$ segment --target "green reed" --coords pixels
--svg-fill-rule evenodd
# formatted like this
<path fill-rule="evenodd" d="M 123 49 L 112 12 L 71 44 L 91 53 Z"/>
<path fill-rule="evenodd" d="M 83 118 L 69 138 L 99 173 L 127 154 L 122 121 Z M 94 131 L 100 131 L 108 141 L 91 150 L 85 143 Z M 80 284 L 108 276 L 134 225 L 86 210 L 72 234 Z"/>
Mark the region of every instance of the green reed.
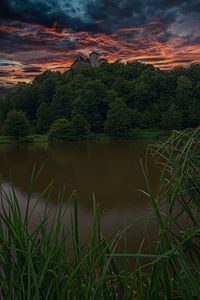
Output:
<path fill-rule="evenodd" d="M 155 160 L 162 165 L 159 187 L 155 196 L 152 191 L 145 167 L 141 164 L 149 196 L 152 202 L 152 211 L 146 215 L 121 230 L 113 237 L 105 237 L 101 231 L 99 209 L 93 195 L 93 225 L 87 241 L 81 243 L 79 228 L 78 203 L 78 197 L 75 192 L 66 204 L 64 200 L 64 193 L 58 193 L 58 206 L 53 210 L 49 204 L 52 192 L 53 181 L 42 192 L 33 206 L 31 198 L 35 183 L 38 179 L 42 168 L 37 173 L 34 167 L 31 177 L 27 197 L 25 214 L 23 215 L 14 187 L 7 193 L 1 188 L 0 193 L 0 298 L 5 299 L 29 299 L 33 300 L 44 299 L 117 299 L 153 299 L 200 299 L 200 270 L 199 266 L 200 252 L 200 229 L 199 225 L 200 211 L 200 129 L 181 132 L 173 132 L 172 136 L 165 142 L 158 143 L 149 149 Z M 127 253 L 127 241 L 126 234 L 128 230 L 134 230 L 134 226 L 142 221 L 148 223 L 153 217 L 158 222 L 159 232 L 152 251 L 150 244 L 148 250 L 144 251 L 142 242 L 137 253 Z M 41 199 L 46 199 L 46 203 L 39 222 L 30 230 L 32 217 Z M 118 253 L 117 248 L 120 241 L 124 243 L 124 253 Z M 73 213 L 69 214 L 69 206 L 73 202 Z M 67 217 L 70 221 L 71 227 L 64 224 Z M 130 266 L 129 258 L 134 258 L 134 265 Z M 149 226 L 147 230 L 147 241 L 148 237 Z"/>

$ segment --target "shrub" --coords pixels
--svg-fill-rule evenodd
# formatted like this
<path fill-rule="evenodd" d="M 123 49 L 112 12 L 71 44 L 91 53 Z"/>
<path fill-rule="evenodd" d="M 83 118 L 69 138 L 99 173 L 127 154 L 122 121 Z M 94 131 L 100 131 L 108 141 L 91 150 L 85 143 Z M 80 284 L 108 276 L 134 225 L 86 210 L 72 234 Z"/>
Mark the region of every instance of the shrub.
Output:
<path fill-rule="evenodd" d="M 105 125 L 105 132 L 112 137 L 117 138 L 126 138 L 129 131 L 131 127 L 131 115 L 132 115 L 131 111 L 124 102 L 120 99 L 116 99 L 110 106 L 110 109 L 107 114 L 107 119 Z"/>
<path fill-rule="evenodd" d="M 26 136 L 24 137 L 20 137 L 18 141 L 21 143 L 30 143 L 34 142 L 34 136 Z"/>
<path fill-rule="evenodd" d="M 52 119 L 52 113 L 50 105 L 49 106 L 46 102 L 42 102 L 38 109 L 37 108 L 37 112 L 36 131 L 37 133 L 44 134 L 48 132 L 50 128 L 51 124 L 53 120 Z"/>
<path fill-rule="evenodd" d="M 31 129 L 30 124 L 28 119 L 24 113 L 20 111 L 16 111 L 14 110 L 8 112 L 6 120 L 3 127 L 3 135 L 7 136 L 11 136 L 17 138 L 26 136 L 30 134 Z"/>
<path fill-rule="evenodd" d="M 74 116 L 71 123 L 74 130 L 75 135 L 78 137 L 84 136 L 88 134 L 90 132 L 90 128 L 89 124 L 85 118 L 80 114 L 78 114 Z"/>
<path fill-rule="evenodd" d="M 120 99 L 116 99 L 113 103 L 110 104 L 110 109 L 107 114 L 107 119 L 105 125 L 105 132 L 112 137 L 117 138 L 126 138 L 129 131 L 131 127 L 131 111 L 124 102 Z"/>
<path fill-rule="evenodd" d="M 64 119 L 58 119 L 52 123 L 51 128 L 49 132 L 48 139 L 51 141 L 57 142 L 60 141 L 70 141 L 74 140 L 74 132 L 72 128 L 71 124 L 68 120 L 63 118 Z"/>

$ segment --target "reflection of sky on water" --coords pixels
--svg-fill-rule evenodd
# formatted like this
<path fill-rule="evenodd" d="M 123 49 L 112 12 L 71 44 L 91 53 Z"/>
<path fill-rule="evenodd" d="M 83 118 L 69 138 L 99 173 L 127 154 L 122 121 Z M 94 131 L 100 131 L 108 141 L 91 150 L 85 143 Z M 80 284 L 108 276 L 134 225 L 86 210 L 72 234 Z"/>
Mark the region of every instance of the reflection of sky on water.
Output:
<path fill-rule="evenodd" d="M 105 236 L 109 236 L 112 237 L 118 232 L 126 226 L 132 223 L 145 214 L 149 211 L 141 207 L 142 208 L 137 207 L 137 208 L 133 210 L 129 208 L 121 211 L 119 208 L 115 208 L 110 211 L 102 211 L 100 219 L 101 225 L 101 230 Z M 92 211 L 83 209 L 79 204 L 79 233 L 81 242 L 85 243 L 89 238 L 92 231 L 93 219 L 93 215 Z M 35 205 L 38 200 L 39 194 L 34 194 L 31 196 L 30 207 L 30 213 L 34 207 L 34 209 L 29 222 L 29 228 L 30 232 L 36 229 L 42 218 L 45 208 L 45 200 L 42 198 L 35 208 Z M 129 229 L 127 233 L 128 243 L 128 251 L 135 252 L 137 251 L 140 244 L 145 236 L 145 232 L 144 223 L 139 223 Z M 23 217 L 26 211 L 27 195 L 18 188 L 14 187 L 15 193 L 19 202 L 21 211 Z M 71 216 L 74 210 L 73 201 L 69 204 L 63 222 L 66 227 L 67 228 L 71 229 Z M 56 209 L 56 205 L 54 202 L 50 202 L 48 207 L 52 214 L 50 215 L 47 227 L 48 228 L 52 225 L 53 213 Z M 8 182 L 2 182 L 3 193 L 10 195 L 11 189 L 11 184 Z M 151 227 L 150 234 L 153 240 L 157 231 L 155 223 L 151 223 Z M 8 209 L 8 205 L 4 198 L 3 202 L 6 209 Z M 122 251 L 121 246 L 119 246 L 119 251 Z M 1 212 L 1 206 L 0 209 Z"/>
<path fill-rule="evenodd" d="M 54 179 L 52 198 L 50 202 L 51 209 L 55 209 L 59 191 L 63 190 L 64 185 L 66 186 L 65 197 L 66 203 L 74 190 L 77 190 L 79 198 L 79 214 L 80 234 L 83 240 L 88 239 L 88 231 L 91 230 L 93 217 L 93 192 L 95 193 L 96 201 L 100 208 L 101 212 L 101 222 L 102 230 L 106 235 L 116 233 L 126 225 L 131 223 L 148 212 L 151 207 L 151 203 L 150 199 L 139 191 L 146 189 L 143 176 L 139 162 L 140 156 L 144 159 L 147 142 L 143 141 L 118 141 L 100 144 L 92 143 L 43 144 L 21 145 L 0 145 L 0 173 L 3 180 L 3 187 L 7 192 L 10 187 L 9 179 L 11 173 L 17 196 L 20 202 L 23 214 L 25 212 L 26 194 L 28 190 L 28 186 L 32 169 L 35 162 L 37 171 L 44 161 L 47 161 L 34 188 L 31 200 L 31 206 L 37 201 L 39 193 Z M 144 229 L 142 225 L 138 225 L 134 228 L 129 230 L 128 238 L 131 250 L 136 251 L 144 235 Z M 42 199 L 36 208 L 31 220 L 32 224 L 38 224 L 41 215 L 44 210 L 45 205 L 45 201 Z M 150 161 L 150 169 L 152 186 L 155 189 L 159 175 L 158 169 Z M 65 220 L 67 226 L 70 226 L 70 216 L 73 211 L 73 206 L 72 202 L 69 206 Z M 155 236 L 155 226 L 151 225 L 151 233 Z"/>
<path fill-rule="evenodd" d="M 3 179 L 9 181 L 11 173 L 14 184 L 26 193 L 29 182 L 30 176 L 35 163 L 37 171 L 46 160 L 46 162 L 35 188 L 35 192 L 41 192 L 51 181 L 55 179 L 53 193 L 56 200 L 57 190 L 63 190 L 64 185 L 66 188 L 66 199 L 68 199 L 74 189 L 78 191 L 80 204 L 86 209 L 92 209 L 92 193 L 94 192 L 97 200 L 102 208 L 110 210 L 119 207 L 123 210 L 130 206 L 136 207 L 137 205 L 142 206 L 149 207 L 149 201 L 139 190 L 145 190 L 146 188 L 139 160 L 142 157 L 144 161 L 147 142 L 143 141 L 119 141 L 100 144 L 94 143 L 77 143 L 55 144 L 13 145 L 0 145 L 0 173 Z M 153 189 L 155 189 L 159 175 L 159 171 L 150 160 L 150 177 Z"/>

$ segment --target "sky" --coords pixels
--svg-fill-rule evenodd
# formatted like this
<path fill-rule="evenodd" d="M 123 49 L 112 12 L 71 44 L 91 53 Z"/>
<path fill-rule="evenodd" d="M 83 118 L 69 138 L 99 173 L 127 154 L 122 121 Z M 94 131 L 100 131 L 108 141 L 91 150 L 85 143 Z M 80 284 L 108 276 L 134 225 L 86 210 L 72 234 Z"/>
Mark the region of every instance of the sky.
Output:
<path fill-rule="evenodd" d="M 1 0 L 0 5 L 0 85 L 7 86 L 15 84 L 20 81 L 30 82 L 34 77 L 47 69 L 58 71 L 66 71 L 79 55 L 87 55 L 93 51 L 99 52 L 100 58 L 106 58 L 110 63 L 120 59 L 124 62 L 135 60 L 152 64 L 163 69 L 169 69 L 180 65 L 186 67 L 193 63 L 200 63 L 200 0 L 89 0 Z"/>

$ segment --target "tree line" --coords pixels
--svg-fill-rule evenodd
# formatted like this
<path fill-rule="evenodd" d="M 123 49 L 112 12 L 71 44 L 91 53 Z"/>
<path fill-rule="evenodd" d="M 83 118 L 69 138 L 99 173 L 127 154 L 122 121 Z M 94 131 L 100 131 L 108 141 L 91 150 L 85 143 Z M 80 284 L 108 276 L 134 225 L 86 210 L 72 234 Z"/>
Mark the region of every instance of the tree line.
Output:
<path fill-rule="evenodd" d="M 136 128 L 144 129 L 148 128 L 167 129 L 182 129 L 190 127 L 197 127 L 200 123 L 200 64 L 191 64 L 189 68 L 176 67 L 172 70 L 162 70 L 149 64 L 144 64 L 138 61 L 123 63 L 117 61 L 111 64 L 105 63 L 96 68 L 83 67 L 78 69 L 68 70 L 63 73 L 47 71 L 35 77 L 31 84 L 16 88 L 0 100 L 0 123 L 1 135 L 24 136 L 31 133 L 48 134 L 50 140 L 70 140 L 79 139 L 90 134 L 105 133 L 114 138 L 127 138 L 131 136 L 131 129 Z"/>

